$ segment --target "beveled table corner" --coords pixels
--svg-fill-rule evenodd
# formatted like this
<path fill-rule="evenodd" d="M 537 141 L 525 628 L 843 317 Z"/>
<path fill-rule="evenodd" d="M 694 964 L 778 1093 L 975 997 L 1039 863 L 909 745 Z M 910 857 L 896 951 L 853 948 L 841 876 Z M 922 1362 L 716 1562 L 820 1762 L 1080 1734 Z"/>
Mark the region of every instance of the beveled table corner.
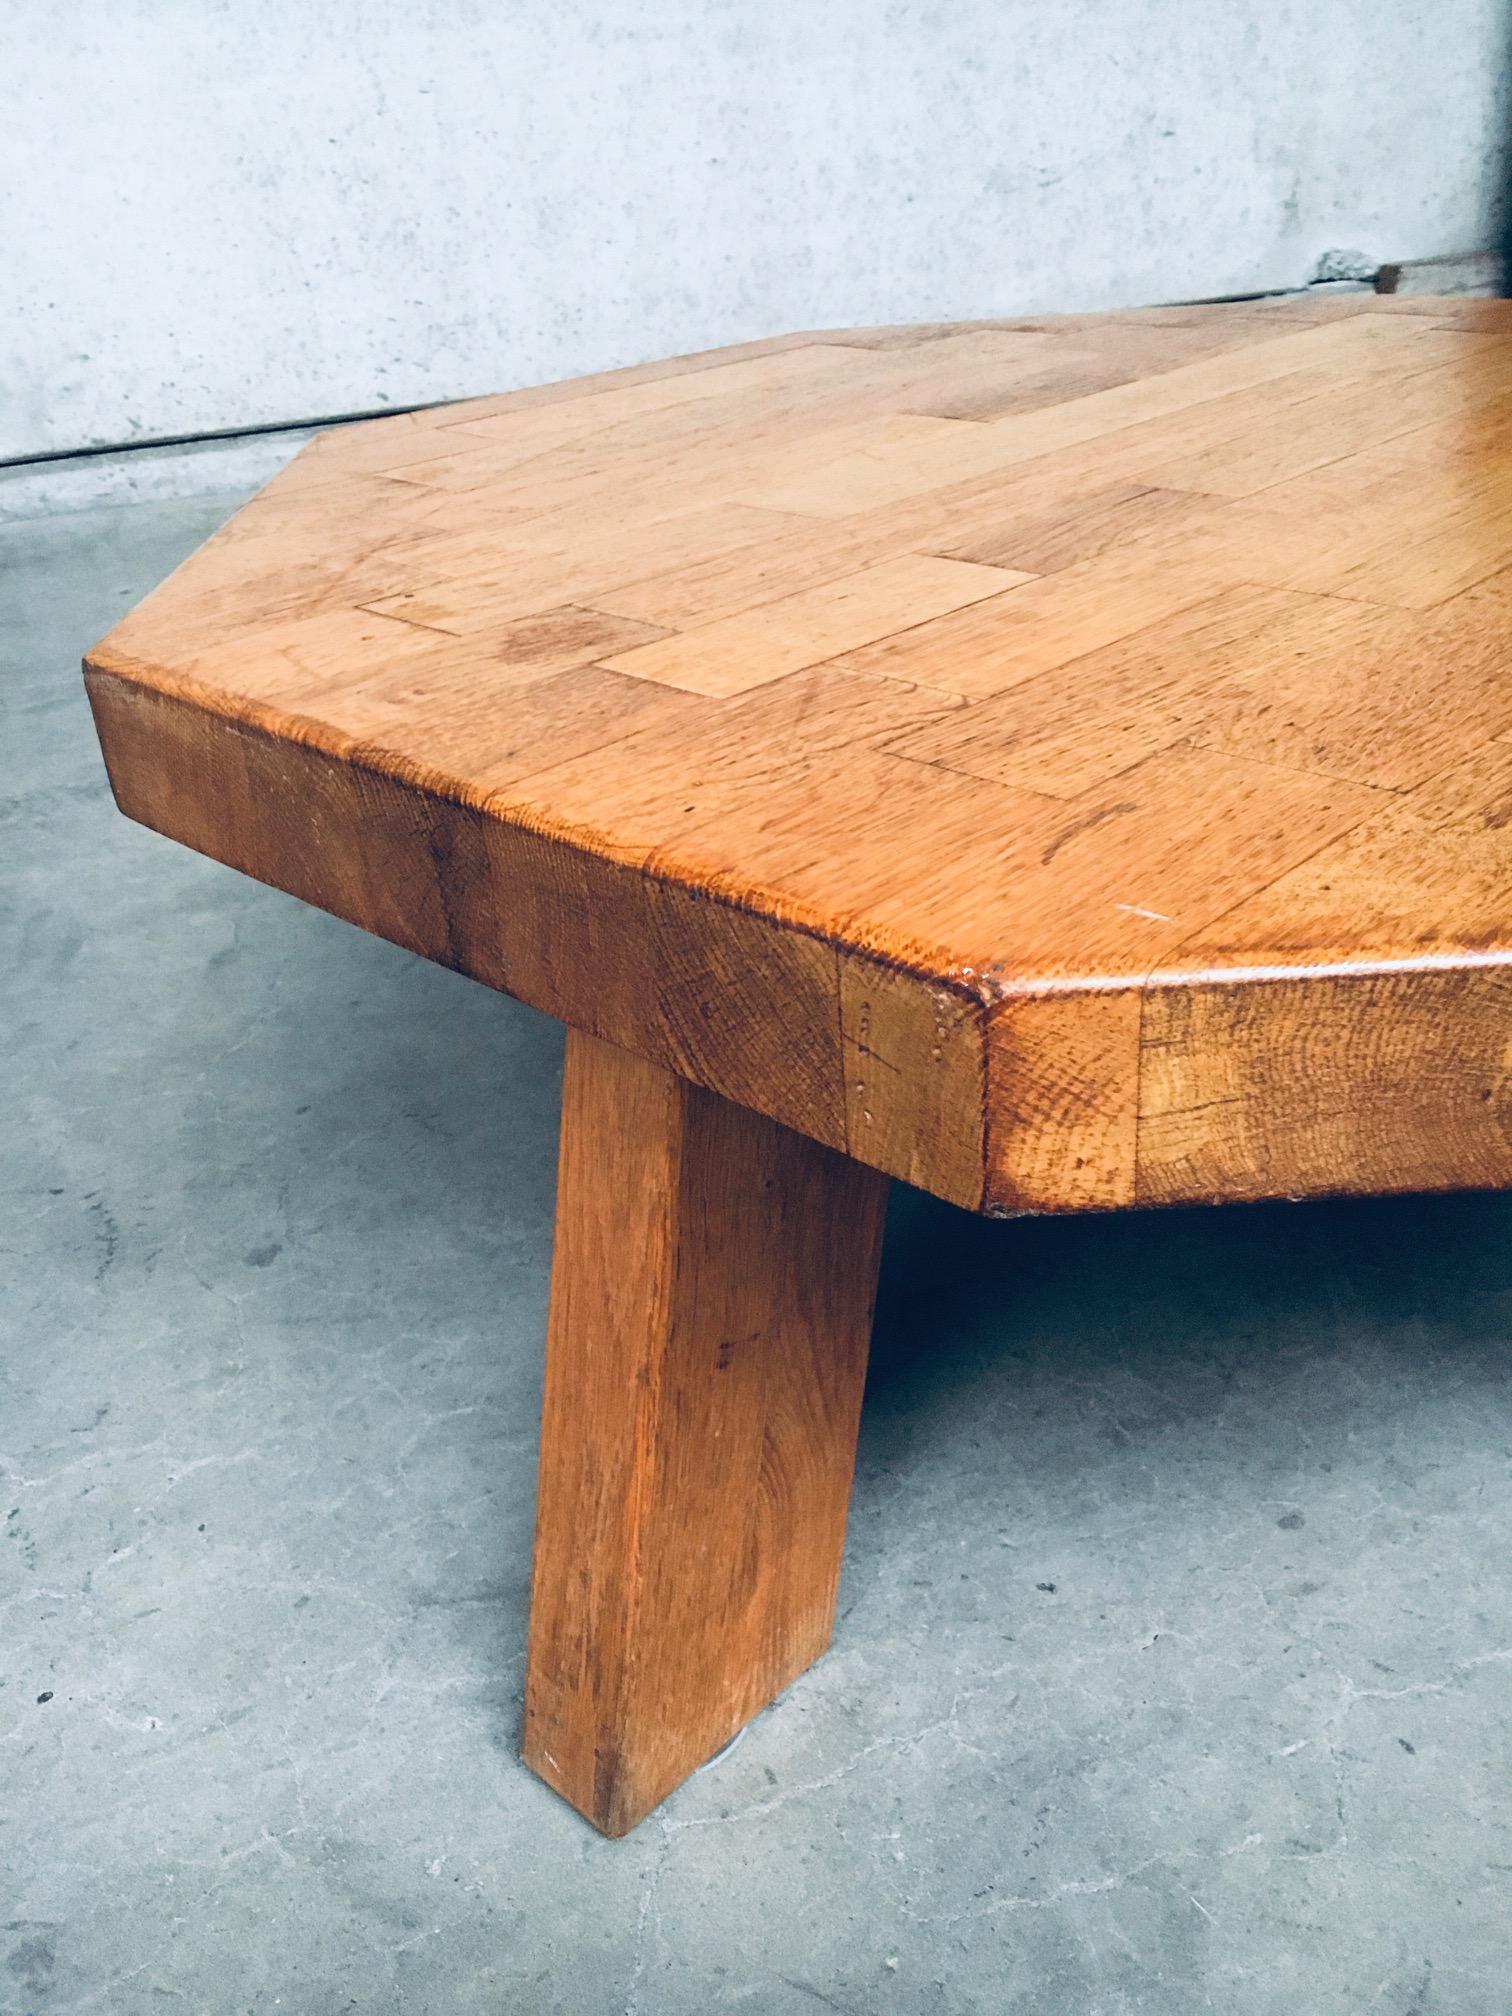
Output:
<path fill-rule="evenodd" d="M 561 1018 L 568 1037 L 526 1705 L 525 1759 L 604 1832 L 624 1833 L 819 1654 L 831 1631 L 888 1175 L 996 1215 L 1512 1183 L 1512 305 L 1355 296 L 792 336 L 323 433 L 86 657 L 89 698 L 120 809 L 163 834 Z"/>

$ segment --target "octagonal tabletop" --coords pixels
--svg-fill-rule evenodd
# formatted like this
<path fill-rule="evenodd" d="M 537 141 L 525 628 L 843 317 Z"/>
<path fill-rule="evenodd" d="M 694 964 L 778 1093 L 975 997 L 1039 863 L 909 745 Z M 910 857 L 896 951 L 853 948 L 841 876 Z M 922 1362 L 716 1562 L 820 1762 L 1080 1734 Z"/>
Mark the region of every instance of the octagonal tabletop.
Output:
<path fill-rule="evenodd" d="M 796 336 L 324 433 L 88 656 L 90 695 L 121 808 L 163 832 L 960 1203 L 996 1211 L 1508 1182 L 1512 979 L 1512 307 L 1358 297 Z"/>

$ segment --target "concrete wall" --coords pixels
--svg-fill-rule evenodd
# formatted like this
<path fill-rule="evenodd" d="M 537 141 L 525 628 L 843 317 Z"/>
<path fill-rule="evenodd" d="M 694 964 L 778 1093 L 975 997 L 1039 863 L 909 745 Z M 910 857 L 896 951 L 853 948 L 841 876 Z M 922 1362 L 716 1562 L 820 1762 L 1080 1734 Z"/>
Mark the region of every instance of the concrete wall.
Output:
<path fill-rule="evenodd" d="M 795 326 L 1133 303 L 1301 284 L 1331 247 L 1400 260 L 1491 242 L 1504 72 L 1501 0 L 705 0 L 76 0 L 8 0 L 0 107 L 0 457 L 278 422 L 477 392 Z"/>

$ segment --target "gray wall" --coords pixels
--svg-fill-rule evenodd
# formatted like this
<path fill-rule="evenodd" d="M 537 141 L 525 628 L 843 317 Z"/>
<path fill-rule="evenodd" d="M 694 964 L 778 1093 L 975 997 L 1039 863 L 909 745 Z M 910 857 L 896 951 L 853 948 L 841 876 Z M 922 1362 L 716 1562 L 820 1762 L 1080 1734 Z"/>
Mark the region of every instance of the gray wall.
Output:
<path fill-rule="evenodd" d="M 1329 248 L 1359 248 L 1373 260 L 1417 258 L 1491 241 L 1503 56 L 1500 0 L 982 0 L 493 0 L 79 0 L 7 0 L 0 142 L 0 457 L 451 397 L 797 326 L 1123 304 L 1302 284 Z"/>

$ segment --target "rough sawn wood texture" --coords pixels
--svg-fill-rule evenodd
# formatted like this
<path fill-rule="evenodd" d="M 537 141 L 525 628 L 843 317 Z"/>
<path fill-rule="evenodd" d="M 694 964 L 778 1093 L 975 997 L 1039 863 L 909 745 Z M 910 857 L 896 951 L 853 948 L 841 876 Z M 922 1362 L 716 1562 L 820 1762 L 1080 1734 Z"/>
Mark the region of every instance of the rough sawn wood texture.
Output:
<path fill-rule="evenodd" d="M 862 1161 L 978 1209 L 1009 1211 L 1512 1182 L 1512 854 L 1512 306 L 1363 297 L 799 336 L 334 431 L 322 436 L 89 655 L 89 688 L 119 804 L 133 817 Z"/>

